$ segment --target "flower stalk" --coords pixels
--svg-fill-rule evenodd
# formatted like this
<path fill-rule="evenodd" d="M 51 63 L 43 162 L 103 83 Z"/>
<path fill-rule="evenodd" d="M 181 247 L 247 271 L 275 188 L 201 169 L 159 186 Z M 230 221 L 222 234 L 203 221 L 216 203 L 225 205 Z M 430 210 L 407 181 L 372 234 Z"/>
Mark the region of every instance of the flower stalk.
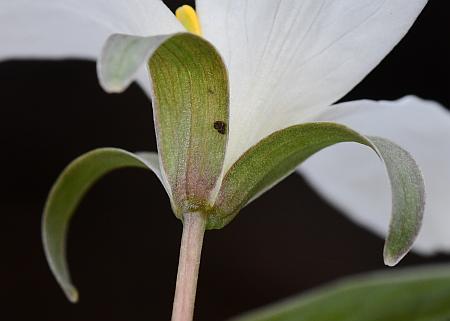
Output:
<path fill-rule="evenodd" d="M 203 240 L 206 224 L 206 219 L 202 213 L 196 212 L 191 213 L 187 213 L 183 215 L 183 231 L 180 249 L 179 264 L 178 269 L 176 287 L 171 321 L 192 321 L 193 319 L 195 301 L 197 284 L 201 255 Z"/>

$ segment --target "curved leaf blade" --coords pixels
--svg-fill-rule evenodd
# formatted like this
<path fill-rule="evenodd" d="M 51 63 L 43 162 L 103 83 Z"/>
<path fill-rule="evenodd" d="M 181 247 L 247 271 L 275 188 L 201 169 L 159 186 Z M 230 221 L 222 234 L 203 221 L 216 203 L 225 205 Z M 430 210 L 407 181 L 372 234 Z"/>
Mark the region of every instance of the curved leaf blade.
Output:
<path fill-rule="evenodd" d="M 161 44 L 176 34 L 161 35 L 145 37 L 121 34 L 112 34 L 106 41 L 104 45 L 99 59 L 97 63 L 97 72 L 100 84 L 105 91 L 109 93 L 119 93 L 124 91 L 132 82 L 136 76 L 140 68 L 147 62 L 149 58 Z"/>
<path fill-rule="evenodd" d="M 66 236 L 70 220 L 82 198 L 93 184 L 109 172 L 118 169 L 126 167 L 135 167 L 149 169 L 159 175 L 159 165 L 154 162 L 150 163 L 129 152 L 114 148 L 100 148 L 87 153 L 79 157 L 66 167 L 53 186 L 50 192 L 45 206 L 42 224 L 42 235 L 44 248 L 47 260 L 54 275 L 67 297 L 72 302 L 77 302 L 78 298 L 78 293 L 71 280 L 67 264 L 65 247 L 66 241 Z"/>
<path fill-rule="evenodd" d="M 226 68 L 219 54 L 213 46 L 203 38 L 189 33 L 176 33 L 172 34 L 146 37 L 119 34 L 114 34 L 107 39 L 97 66 L 100 83 L 107 92 L 121 92 L 132 82 L 143 65 L 147 63 L 152 86 L 151 91 L 159 153 L 161 158 L 163 180 L 171 191 L 174 212 L 180 219 L 184 211 L 204 210 L 209 207 L 211 193 L 222 171 L 226 145 L 228 139 L 229 99 L 228 77 Z"/>
<path fill-rule="evenodd" d="M 247 203 L 267 190 L 282 179 L 294 171 L 296 167 L 310 156 L 324 148 L 341 142 L 354 142 L 370 147 L 384 161 L 391 184 L 392 194 L 392 208 L 390 228 L 385 244 L 384 255 L 385 263 L 391 266 L 397 264 L 410 249 L 420 229 L 423 216 L 425 199 L 425 189 L 421 172 L 413 158 L 404 150 L 390 141 L 376 137 L 367 138 L 341 124 L 321 122 L 318 123 L 307 123 L 290 127 L 274 133 L 267 137 L 251 148 L 235 163 L 225 175 L 211 214 L 210 215 L 208 228 L 221 228 L 233 219 L 240 209 L 244 207 Z"/>
<path fill-rule="evenodd" d="M 353 321 L 357 320 L 366 321 L 444 321 L 450 319 L 450 266 L 431 267 L 400 270 L 393 272 L 383 272 L 373 273 L 342 280 L 311 292 L 249 313 L 240 317 L 234 318 L 229 321 Z"/>
<path fill-rule="evenodd" d="M 168 39 L 154 52 L 149 61 L 149 68 L 152 81 L 153 105 L 159 152 L 164 173 L 171 188 L 176 215 L 181 218 L 182 213 L 187 211 L 206 210 L 210 205 L 210 195 L 222 171 L 228 137 L 228 119 L 229 95 L 227 70 L 220 56 L 212 45 L 202 38 L 192 34 L 188 33 L 176 35 Z"/>
<path fill-rule="evenodd" d="M 415 239 L 419 232 L 422 222 L 425 204 L 425 188 L 423 178 L 417 164 L 409 153 L 388 140 L 377 137 L 369 137 L 370 141 L 375 145 L 385 164 L 390 180 L 392 196 L 392 215 L 388 234 L 384 248 L 384 259 L 386 265 L 393 266 L 397 264 L 407 253 L 411 248 Z"/>
<path fill-rule="evenodd" d="M 214 206 L 218 212 L 213 214 L 217 217 L 217 229 L 229 222 L 247 203 L 263 193 L 294 171 L 296 167 L 310 156 L 324 148 L 340 142 L 355 142 L 372 147 L 371 143 L 366 138 L 354 131 L 340 124 L 322 122 L 318 123 L 308 123 L 292 126 L 276 132 L 268 136 L 252 147 L 234 163 L 225 175 Z"/>

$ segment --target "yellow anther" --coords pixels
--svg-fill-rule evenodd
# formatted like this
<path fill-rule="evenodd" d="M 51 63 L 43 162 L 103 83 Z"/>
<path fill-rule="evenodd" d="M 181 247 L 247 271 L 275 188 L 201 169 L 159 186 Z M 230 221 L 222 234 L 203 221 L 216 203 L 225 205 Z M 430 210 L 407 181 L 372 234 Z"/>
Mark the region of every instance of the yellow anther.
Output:
<path fill-rule="evenodd" d="M 201 24 L 200 26 L 200 21 L 196 12 L 191 6 L 187 5 L 183 5 L 176 10 L 176 17 L 188 31 L 194 34 L 202 36 Z"/>

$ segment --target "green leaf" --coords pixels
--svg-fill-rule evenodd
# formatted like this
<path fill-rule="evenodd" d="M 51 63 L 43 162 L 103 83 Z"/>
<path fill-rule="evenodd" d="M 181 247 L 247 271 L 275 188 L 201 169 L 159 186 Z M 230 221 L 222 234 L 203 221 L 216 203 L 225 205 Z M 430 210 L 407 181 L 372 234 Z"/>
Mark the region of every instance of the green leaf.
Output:
<path fill-rule="evenodd" d="M 212 45 L 200 37 L 190 34 L 178 34 L 165 41 L 153 54 L 149 62 L 149 68 L 153 86 L 153 102 L 155 122 L 159 152 L 166 177 L 171 189 L 172 193 L 175 214 L 180 218 L 184 212 L 193 211 L 206 211 L 210 206 L 210 195 L 221 173 L 228 135 L 228 107 L 229 103 L 227 71 L 221 58 Z"/>
<path fill-rule="evenodd" d="M 409 250 L 420 229 L 424 207 L 424 185 L 420 170 L 410 155 L 405 151 L 389 141 L 379 138 L 367 138 L 342 125 L 331 123 L 322 122 L 318 123 L 308 123 L 294 126 L 278 131 L 267 137 L 251 148 L 234 164 L 224 176 L 221 187 L 210 215 L 208 228 L 220 228 L 229 223 L 241 208 L 295 170 L 296 167 L 310 156 L 324 148 L 340 142 L 356 142 L 371 148 L 384 160 L 391 183 L 393 203 L 391 224 L 384 251 L 386 264 L 395 265 Z"/>
<path fill-rule="evenodd" d="M 315 153 L 326 147 L 342 142 L 356 142 L 372 147 L 371 143 L 364 137 L 343 125 L 323 122 L 319 123 L 309 123 L 293 126 L 273 133 L 245 152 L 231 167 L 225 175 L 215 203 L 218 228 L 226 224 L 250 201 L 262 194 L 295 170 L 299 164 Z"/>
<path fill-rule="evenodd" d="M 370 141 L 375 145 L 385 164 L 390 179 L 392 196 L 392 215 L 389 230 L 384 249 L 384 258 L 385 264 L 392 266 L 396 265 L 410 249 L 420 229 L 423 217 L 425 202 L 425 188 L 423 178 L 421 172 L 416 163 L 409 153 L 388 140 L 377 137 L 369 137 Z"/>
<path fill-rule="evenodd" d="M 304 295 L 273 305 L 261 309 L 243 316 L 235 318 L 229 321 L 445 321 L 450 320 L 450 266 L 439 266 L 435 267 L 419 268 L 392 272 L 378 272 L 342 280 Z"/>
<path fill-rule="evenodd" d="M 174 35 L 174 34 L 144 37 L 120 34 L 113 34 L 107 40 L 104 45 L 99 59 L 97 63 L 97 72 L 100 83 L 104 90 L 110 93 L 119 93 L 124 91 L 131 83 L 135 78 L 140 68 L 147 62 L 149 58 L 162 43 Z"/>
<path fill-rule="evenodd" d="M 228 136 L 228 108 L 229 104 L 228 79 L 226 68 L 220 56 L 212 45 L 204 39 L 190 33 L 179 33 L 174 34 L 145 37 L 117 34 L 110 36 L 106 42 L 97 66 L 100 83 L 107 92 L 122 92 L 136 76 L 142 65 L 148 62 L 152 87 L 152 96 L 159 153 L 161 157 L 163 180 L 172 197 L 172 206 L 176 215 L 181 218 L 183 212 L 205 210 L 210 206 L 210 195 L 221 173 Z"/>
<path fill-rule="evenodd" d="M 94 150 L 83 155 L 72 162 L 61 174 L 53 186 L 48 197 L 45 207 L 42 225 L 42 234 L 45 253 L 51 269 L 61 287 L 70 301 L 75 302 L 78 300 L 78 293 L 71 280 L 67 265 L 65 249 L 66 236 L 70 220 L 83 196 L 94 183 L 103 176 L 111 171 L 126 167 L 135 167 L 149 169 L 153 171 L 159 177 L 161 177 L 157 158 L 153 157 L 153 161 L 144 160 L 133 154 L 120 149 L 110 148 L 103 148 Z"/>

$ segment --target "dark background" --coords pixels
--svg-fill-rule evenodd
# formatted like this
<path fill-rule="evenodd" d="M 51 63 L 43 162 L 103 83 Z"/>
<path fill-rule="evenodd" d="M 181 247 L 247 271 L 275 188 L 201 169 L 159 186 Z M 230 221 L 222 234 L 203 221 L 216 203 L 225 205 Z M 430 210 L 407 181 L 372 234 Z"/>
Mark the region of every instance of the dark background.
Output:
<path fill-rule="evenodd" d="M 135 84 L 122 95 L 107 95 L 98 86 L 94 62 L 77 61 L 50 62 L 25 62 L 11 61 L 0 64 L 1 107 L 0 112 L 1 171 L 0 278 L 1 320 L 169 320 L 176 275 L 181 225 L 171 212 L 166 194 L 154 176 L 142 170 L 121 170 L 108 176 L 95 186 L 82 203 L 71 225 L 68 247 L 69 261 L 74 280 L 81 293 L 80 304 L 72 305 L 65 298 L 47 267 L 40 240 L 40 219 L 46 195 L 60 171 L 77 156 L 97 147 L 113 146 L 131 150 L 156 150 L 150 101 Z M 383 269 L 381 239 L 355 225 L 319 198 L 298 175 L 293 175 L 243 210 L 234 222 L 221 231 L 206 232 L 198 290 L 196 320 L 222 320 L 245 311 L 303 291 L 339 277 L 376 269 Z M 387 59 L 344 99 L 395 99 L 411 93 L 450 105 L 450 82 L 449 1 L 431 0 L 411 31 Z M 449 261 L 450 257 L 442 255 L 426 259 L 410 253 L 399 266 Z M 170 0 L 172 10 L 183 3 Z"/>

